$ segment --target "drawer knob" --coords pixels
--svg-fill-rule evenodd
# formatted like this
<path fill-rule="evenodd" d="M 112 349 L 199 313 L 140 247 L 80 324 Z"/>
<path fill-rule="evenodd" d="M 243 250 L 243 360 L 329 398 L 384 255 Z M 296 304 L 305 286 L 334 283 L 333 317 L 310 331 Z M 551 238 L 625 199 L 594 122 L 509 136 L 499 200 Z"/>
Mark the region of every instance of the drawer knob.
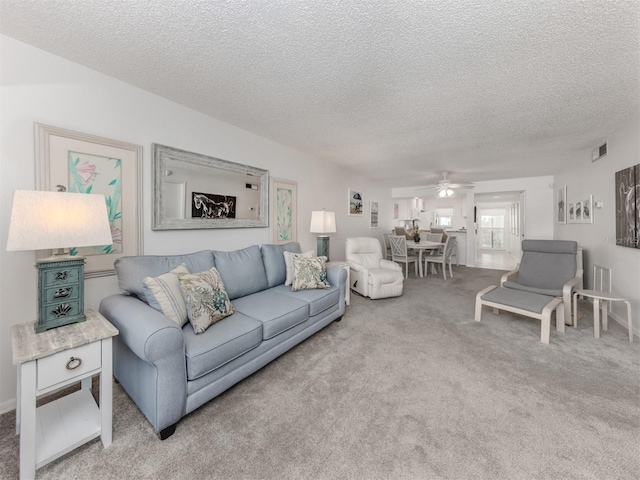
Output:
<path fill-rule="evenodd" d="M 74 370 L 81 366 L 82 362 L 82 359 L 77 357 L 71 357 L 69 361 L 66 364 L 66 369 L 69 370 Z"/>

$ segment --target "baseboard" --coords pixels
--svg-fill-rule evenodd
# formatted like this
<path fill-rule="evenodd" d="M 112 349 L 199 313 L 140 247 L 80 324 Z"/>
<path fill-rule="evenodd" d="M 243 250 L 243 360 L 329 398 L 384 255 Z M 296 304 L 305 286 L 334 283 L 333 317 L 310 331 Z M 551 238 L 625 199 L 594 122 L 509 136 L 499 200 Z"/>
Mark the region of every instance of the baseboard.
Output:
<path fill-rule="evenodd" d="M 0 404 L 0 414 L 4 414 L 12 411 L 16 409 L 16 399 L 12 399 L 7 401 Z"/>

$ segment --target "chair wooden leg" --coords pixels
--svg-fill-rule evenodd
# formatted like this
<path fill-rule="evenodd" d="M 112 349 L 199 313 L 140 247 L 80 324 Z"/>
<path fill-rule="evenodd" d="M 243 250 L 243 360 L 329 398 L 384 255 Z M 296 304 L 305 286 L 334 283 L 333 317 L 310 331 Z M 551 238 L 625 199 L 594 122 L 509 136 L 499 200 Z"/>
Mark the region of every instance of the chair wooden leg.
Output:
<path fill-rule="evenodd" d="M 596 298 L 593 302 L 593 306 L 594 320 L 593 319 L 594 325 L 594 337 L 599 339 L 600 337 L 600 300 Z"/>
<path fill-rule="evenodd" d="M 443 277 L 445 281 L 446 279 L 446 265 L 444 261 L 443 262 L 441 265 L 442 267 Z"/>
<path fill-rule="evenodd" d="M 557 306 L 555 310 L 556 314 L 556 330 L 562 333 L 566 332 L 565 331 L 564 310 L 564 306 L 562 303 Z"/>
<path fill-rule="evenodd" d="M 633 343 L 633 329 L 631 313 L 631 307 L 630 302 L 625 300 L 624 303 L 626 304 L 627 308 L 628 319 L 628 323 L 629 341 Z"/>
<path fill-rule="evenodd" d="M 449 271 L 451 279 L 453 277 L 452 270 L 451 259 L 449 262 Z"/>
<path fill-rule="evenodd" d="M 577 308 L 577 303 L 578 295 L 576 292 L 573 296 L 573 328 L 577 328 L 578 315 Z"/>
<path fill-rule="evenodd" d="M 541 342 L 545 344 L 549 344 L 550 338 L 550 311 L 548 311 L 543 314 L 541 321 Z"/>
<path fill-rule="evenodd" d="M 604 300 L 603 299 L 601 303 L 602 321 L 602 327 L 603 331 L 607 331 L 608 329 L 608 301 Z"/>

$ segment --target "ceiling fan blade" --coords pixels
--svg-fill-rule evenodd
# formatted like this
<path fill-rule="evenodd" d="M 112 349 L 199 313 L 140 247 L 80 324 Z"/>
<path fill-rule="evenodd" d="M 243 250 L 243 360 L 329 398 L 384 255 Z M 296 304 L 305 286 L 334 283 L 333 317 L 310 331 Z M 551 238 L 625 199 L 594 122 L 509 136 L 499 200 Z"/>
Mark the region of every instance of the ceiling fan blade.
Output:
<path fill-rule="evenodd" d="M 469 183 L 453 183 L 448 186 L 450 188 L 459 188 L 457 189 L 464 188 L 473 188 L 475 185 L 473 183 L 467 182 Z"/>

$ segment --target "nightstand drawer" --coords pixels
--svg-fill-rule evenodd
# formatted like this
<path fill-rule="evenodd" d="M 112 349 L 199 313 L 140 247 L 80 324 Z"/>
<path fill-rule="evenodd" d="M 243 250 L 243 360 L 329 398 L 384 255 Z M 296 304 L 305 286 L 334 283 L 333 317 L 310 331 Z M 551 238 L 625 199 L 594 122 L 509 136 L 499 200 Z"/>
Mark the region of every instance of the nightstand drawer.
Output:
<path fill-rule="evenodd" d="M 101 367 L 101 342 L 97 341 L 75 348 L 69 349 L 41 359 L 37 360 L 37 389 L 39 391 L 63 382 L 72 380 L 85 374 Z"/>
<path fill-rule="evenodd" d="M 45 302 L 48 303 L 75 300 L 79 298 L 79 293 L 80 289 L 78 284 L 72 284 L 68 285 L 49 288 L 45 289 Z"/>

